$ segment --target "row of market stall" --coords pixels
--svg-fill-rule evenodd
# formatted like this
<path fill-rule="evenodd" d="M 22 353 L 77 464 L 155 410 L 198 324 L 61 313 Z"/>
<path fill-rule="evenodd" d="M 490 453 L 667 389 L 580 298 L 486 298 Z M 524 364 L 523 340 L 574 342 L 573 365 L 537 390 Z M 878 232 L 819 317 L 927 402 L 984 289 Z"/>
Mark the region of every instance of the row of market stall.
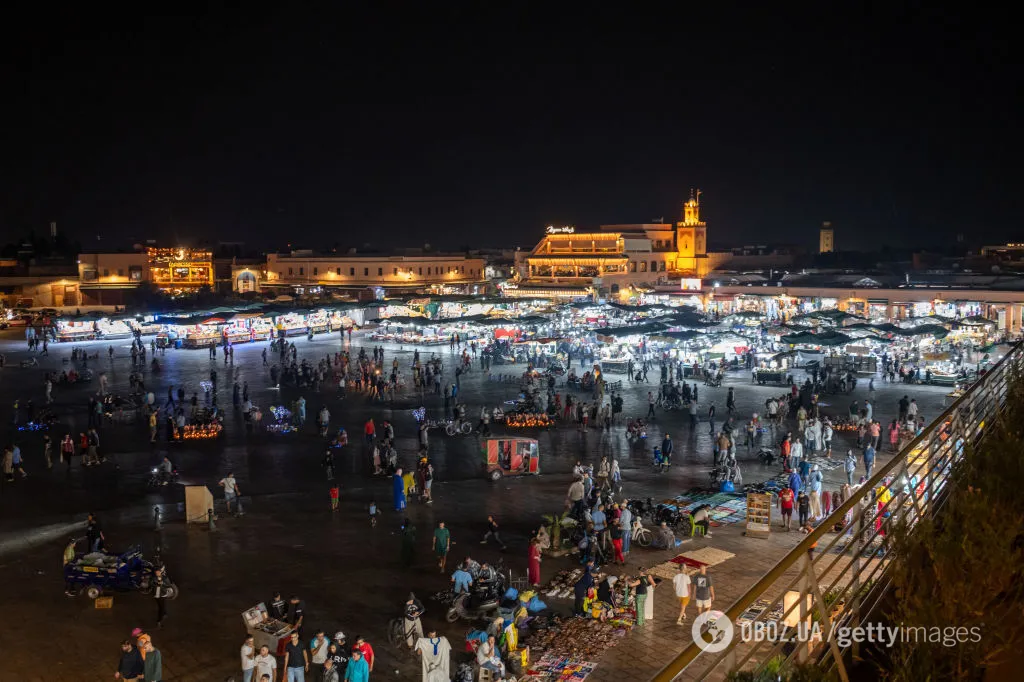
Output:
<path fill-rule="evenodd" d="M 56 340 L 64 342 L 125 339 L 137 336 L 157 336 L 157 345 L 173 345 L 179 342 L 184 347 L 197 348 L 226 343 L 235 344 L 269 339 L 275 336 L 291 336 L 323 333 L 352 327 L 355 323 L 352 317 L 340 311 L 317 310 L 305 312 L 289 312 L 272 315 L 255 312 L 238 312 L 216 315 L 203 314 L 185 317 L 171 316 L 153 316 L 117 318 L 98 313 L 88 313 L 79 317 L 56 320 L 53 332 Z"/>
<path fill-rule="evenodd" d="M 264 304 L 246 309 L 220 308 L 199 313 L 175 312 L 139 317 L 91 313 L 55 321 L 54 338 L 63 341 L 128 338 L 134 335 L 156 336 L 156 343 L 190 348 L 332 332 L 371 324 L 371 340 L 413 346 L 442 346 L 454 340 L 478 342 L 492 364 L 530 364 L 539 368 L 570 368 L 573 362 L 600 364 L 604 372 L 621 373 L 646 359 L 666 360 L 681 366 L 682 379 L 698 375 L 709 366 L 746 368 L 770 382 L 783 381 L 790 367 L 817 364 L 864 374 L 877 372 L 882 356 L 897 354 L 929 372 L 936 382 L 953 381 L 964 365 L 998 358 L 1000 336 L 993 321 L 977 316 L 951 318 L 933 315 L 893 323 L 867 319 L 834 308 L 795 315 L 782 324 L 761 311 L 743 311 L 723 316 L 706 314 L 690 306 L 576 303 L 560 304 L 544 301 L 443 297 L 341 304 L 333 308 L 298 308 L 285 304 Z"/>

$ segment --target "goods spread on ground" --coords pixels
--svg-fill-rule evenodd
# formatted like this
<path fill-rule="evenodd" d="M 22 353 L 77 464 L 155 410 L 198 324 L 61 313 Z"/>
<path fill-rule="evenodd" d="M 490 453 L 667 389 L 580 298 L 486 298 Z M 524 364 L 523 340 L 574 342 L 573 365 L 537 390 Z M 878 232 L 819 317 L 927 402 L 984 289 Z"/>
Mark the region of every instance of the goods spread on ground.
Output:
<path fill-rule="evenodd" d="M 596 663 L 566 656 L 558 656 L 550 654 L 546 654 L 530 666 L 526 674 L 519 679 L 526 681 L 537 682 L 582 682 L 596 667 Z"/>
<path fill-rule="evenodd" d="M 541 663 L 549 656 L 576 662 L 595 661 L 609 649 L 617 645 L 631 628 L 632 618 L 625 620 L 609 620 L 604 622 L 590 618 L 577 618 L 563 619 L 553 616 L 545 628 L 531 631 L 526 640 L 532 655 L 537 661 L 530 666 L 531 673 L 535 671 L 540 672 Z M 535 678 L 539 680 L 566 678 L 540 676 Z M 590 664 L 591 671 L 594 664 Z"/>

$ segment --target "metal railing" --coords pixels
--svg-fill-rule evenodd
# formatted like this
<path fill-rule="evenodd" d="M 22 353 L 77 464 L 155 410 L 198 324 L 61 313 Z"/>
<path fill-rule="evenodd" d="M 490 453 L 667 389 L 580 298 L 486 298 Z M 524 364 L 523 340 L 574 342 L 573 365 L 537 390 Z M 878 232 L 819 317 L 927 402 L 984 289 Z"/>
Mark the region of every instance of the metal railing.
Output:
<path fill-rule="evenodd" d="M 844 640 L 842 647 L 833 635 L 836 628 L 853 628 L 869 621 L 891 583 L 887 568 L 894 560 L 889 531 L 900 523 L 912 528 L 920 519 L 934 515 L 945 502 L 946 485 L 954 463 L 962 456 L 966 446 L 976 444 L 1003 408 L 1010 378 L 1024 367 L 1024 343 L 1017 343 L 1003 359 L 975 383 L 921 433 L 878 470 L 784 558 L 725 611 L 724 618 L 734 625 L 731 645 L 712 654 L 693 642 L 653 678 L 657 682 L 670 682 L 677 678 L 689 680 L 721 680 L 734 671 L 757 671 L 793 662 L 812 663 L 835 672 L 845 682 L 849 679 L 843 658 L 849 653 L 859 655 L 858 642 Z M 756 634 L 759 630 L 768 636 L 745 641 L 741 634 Z M 708 631 L 705 635 L 725 637 L 722 629 Z M 841 523 L 841 533 L 833 531 Z"/>

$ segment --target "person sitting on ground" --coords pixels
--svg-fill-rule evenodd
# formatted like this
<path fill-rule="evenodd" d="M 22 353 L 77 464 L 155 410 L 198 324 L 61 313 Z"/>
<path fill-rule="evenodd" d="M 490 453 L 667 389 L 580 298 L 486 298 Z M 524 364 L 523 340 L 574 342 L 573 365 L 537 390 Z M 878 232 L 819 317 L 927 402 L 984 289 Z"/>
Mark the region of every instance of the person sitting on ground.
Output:
<path fill-rule="evenodd" d="M 670 549 L 676 547 L 676 539 L 673 531 L 668 527 L 667 523 L 663 521 L 655 532 L 652 542 L 653 547 L 661 549 Z"/>

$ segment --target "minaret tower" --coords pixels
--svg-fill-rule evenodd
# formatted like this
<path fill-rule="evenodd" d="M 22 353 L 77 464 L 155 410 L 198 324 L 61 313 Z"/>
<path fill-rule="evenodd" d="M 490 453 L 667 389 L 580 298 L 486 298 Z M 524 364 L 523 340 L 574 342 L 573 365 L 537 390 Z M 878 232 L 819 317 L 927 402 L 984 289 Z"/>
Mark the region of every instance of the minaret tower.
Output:
<path fill-rule="evenodd" d="M 706 258 L 707 244 L 706 223 L 700 219 L 700 207 L 699 200 L 702 193 L 699 189 L 695 191 L 691 189 L 689 198 L 683 205 L 681 220 L 676 223 L 677 269 L 695 271 L 699 270 L 697 260 Z"/>

